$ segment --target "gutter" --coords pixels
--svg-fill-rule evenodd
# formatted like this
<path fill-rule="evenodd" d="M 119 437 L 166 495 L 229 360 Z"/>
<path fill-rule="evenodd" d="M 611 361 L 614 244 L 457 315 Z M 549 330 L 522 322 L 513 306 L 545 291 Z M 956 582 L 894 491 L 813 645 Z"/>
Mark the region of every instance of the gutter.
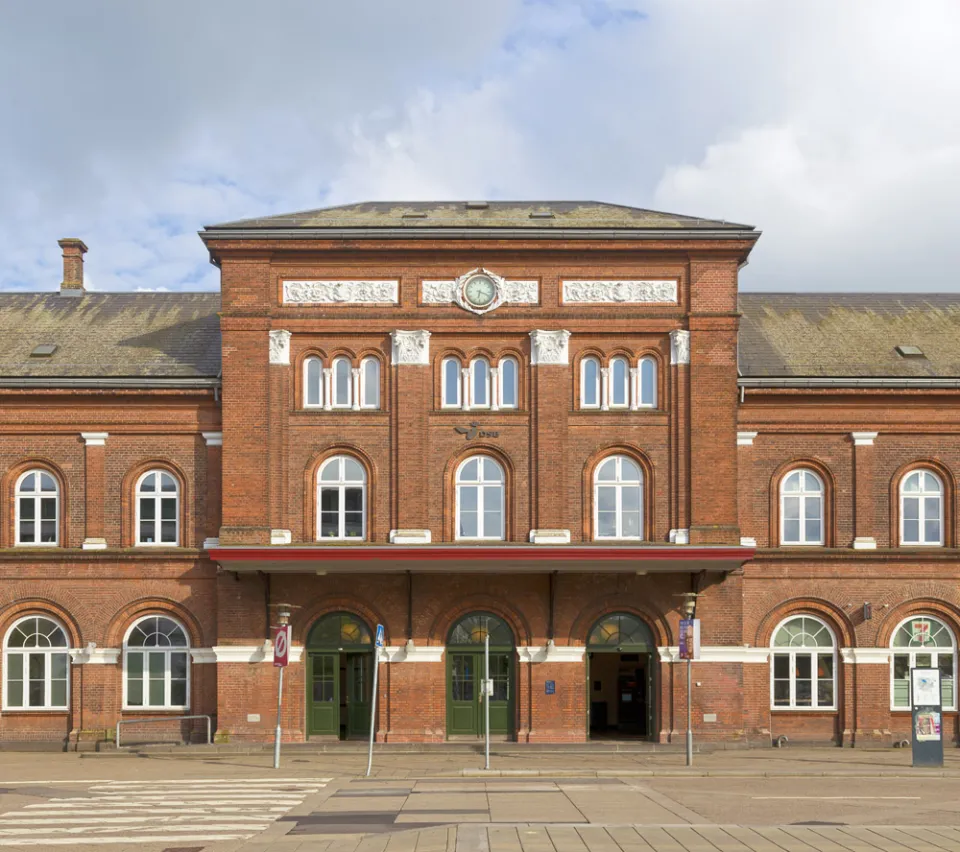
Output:
<path fill-rule="evenodd" d="M 740 377 L 737 384 L 741 388 L 890 388 L 913 389 L 960 389 L 960 378 L 917 377 L 791 377 Z"/>
<path fill-rule="evenodd" d="M 52 377 L 48 378 L 30 377 L 0 377 L 0 388 L 50 388 L 141 389 L 219 389 L 221 379 L 213 377 L 194 377 L 190 378 L 168 377 Z"/>
<path fill-rule="evenodd" d="M 733 229 L 563 229 L 505 228 L 371 227 L 367 228 L 238 228 L 234 229 L 214 228 L 198 231 L 199 235 L 204 241 L 211 240 L 369 240 L 439 239 L 460 240 L 466 239 L 555 240 L 719 240 L 729 241 L 757 240 L 762 232 L 755 230 Z"/>

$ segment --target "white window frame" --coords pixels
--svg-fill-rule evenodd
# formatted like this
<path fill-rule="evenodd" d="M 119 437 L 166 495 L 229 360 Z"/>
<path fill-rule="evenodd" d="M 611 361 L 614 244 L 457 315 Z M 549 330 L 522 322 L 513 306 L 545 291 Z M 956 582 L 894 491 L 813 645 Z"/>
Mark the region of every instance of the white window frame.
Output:
<path fill-rule="evenodd" d="M 645 502 L 643 469 L 634 459 L 623 455 L 612 455 L 601 459 L 594 468 L 593 479 L 593 523 L 594 541 L 643 541 L 645 532 L 644 516 Z M 639 536 L 622 536 L 623 519 L 622 496 L 624 487 L 639 487 L 639 513 L 640 521 Z M 616 498 L 615 519 L 617 533 L 613 536 L 600 536 L 599 531 L 599 487 L 615 487 Z M 639 480 L 622 480 L 622 462 L 625 458 L 639 469 Z M 611 460 L 615 462 L 616 476 L 614 480 L 599 481 L 598 477 L 601 468 Z"/>
<path fill-rule="evenodd" d="M 834 712 L 838 710 L 837 695 L 839 686 L 838 669 L 838 645 L 836 636 L 830 626 L 820 618 L 805 612 L 793 614 L 780 622 L 771 634 L 770 647 L 770 707 L 772 711 L 787 712 Z M 813 647 L 799 646 L 777 646 L 773 643 L 778 633 L 788 622 L 799 618 L 805 618 L 813 620 L 826 629 L 831 639 L 832 645 L 830 649 L 820 646 Z M 818 655 L 832 653 L 833 702 L 828 706 L 819 704 L 817 668 Z M 811 705 L 796 705 L 796 659 L 798 655 L 811 657 Z M 789 656 L 789 681 L 790 705 L 775 704 L 775 659 L 776 655 Z"/>
<path fill-rule="evenodd" d="M 911 708 L 909 698 L 906 706 L 896 706 L 895 701 L 895 656 L 909 655 L 908 670 L 915 667 L 917 653 L 931 656 L 931 667 L 938 668 L 939 656 L 942 652 L 952 654 L 953 660 L 953 705 L 944 705 L 943 710 L 949 712 L 957 710 L 957 678 L 958 674 L 957 639 L 955 634 L 948 624 L 938 617 L 924 613 L 917 613 L 905 619 L 898 624 L 891 635 L 890 644 L 891 653 L 889 666 L 890 706 L 891 711 L 910 712 Z M 921 619 L 925 619 L 940 625 L 950 637 L 952 644 L 949 649 L 941 646 L 935 646 L 931 649 L 920 647 L 909 647 L 897 646 L 893 644 L 900 630 L 910 622 Z"/>
<path fill-rule="evenodd" d="M 315 533 L 317 542 L 346 541 L 355 542 L 367 540 L 368 494 L 368 486 L 369 474 L 364 464 L 355 455 L 339 454 L 326 459 L 317 469 L 316 480 L 316 526 Z M 361 487 L 361 536 L 346 536 L 345 532 L 346 524 L 345 489 Z M 338 536 L 322 536 L 322 493 L 324 489 L 338 491 Z M 362 481 L 344 479 L 344 459 L 348 459 L 358 464 L 363 473 Z M 321 474 L 329 465 L 337 462 L 339 469 L 338 480 L 321 481 Z"/>
<path fill-rule="evenodd" d="M 315 355 L 311 355 L 303 361 L 303 408 L 320 409 L 324 408 L 324 387 L 325 383 L 324 378 L 324 366 L 323 359 Z M 318 381 L 319 385 L 318 402 L 314 403 L 309 402 L 309 365 L 314 362 L 318 364 L 319 368 L 319 372 Z"/>
<path fill-rule="evenodd" d="M 913 547 L 944 547 L 945 526 L 944 521 L 944 493 L 945 485 L 941 476 L 927 468 L 919 467 L 909 470 L 901 479 L 899 489 L 900 498 L 899 513 L 899 538 L 900 546 Z M 918 530 L 921 541 L 911 542 L 906 541 L 904 535 L 904 524 L 905 518 L 904 503 L 907 498 L 915 498 L 919 500 L 919 511 Z M 940 535 L 938 541 L 925 541 L 925 511 L 927 500 L 937 499 L 939 509 L 938 518 Z M 906 492 L 904 488 L 908 479 L 915 475 L 924 475 L 932 477 L 937 481 L 940 487 L 940 492 L 926 491 Z"/>
<path fill-rule="evenodd" d="M 35 712 L 70 711 L 71 687 L 70 633 L 61 621 L 45 613 L 30 613 L 19 618 L 11 624 L 3 638 L 2 653 L 3 676 L 2 691 L 2 710 L 14 712 Z M 67 642 L 65 646 L 9 648 L 8 643 L 13 632 L 20 624 L 31 619 L 43 619 L 51 623 L 61 630 Z M 44 670 L 44 706 L 29 706 L 29 654 L 41 654 L 45 655 Z M 66 658 L 66 678 L 65 695 L 66 703 L 62 705 L 54 705 L 51 700 L 52 686 L 52 655 L 62 653 Z M 9 699 L 9 678 L 10 670 L 9 659 L 13 656 L 20 656 L 24 658 L 23 665 L 24 705 L 11 705 Z"/>
<path fill-rule="evenodd" d="M 825 511 L 827 495 L 825 483 L 820 475 L 808 467 L 796 467 L 785 473 L 781 479 L 779 487 L 779 546 L 800 547 L 823 547 L 825 542 Z M 799 499 L 800 512 L 799 541 L 786 541 L 785 536 L 785 500 L 788 497 Z M 818 498 L 820 502 L 819 518 L 820 522 L 820 538 L 815 541 L 806 541 L 806 505 L 808 500 Z M 785 486 L 789 478 L 798 474 L 803 474 L 814 477 L 820 485 L 820 491 L 816 492 L 804 490 L 789 492 L 785 491 Z"/>
<path fill-rule="evenodd" d="M 655 409 L 658 405 L 658 362 L 653 356 L 645 356 L 638 359 L 637 372 L 636 403 L 634 407 L 641 408 Z M 652 376 L 652 402 L 646 403 L 643 402 L 643 391 L 645 387 L 644 376 L 644 367 L 647 363 L 651 366 Z"/>
<path fill-rule="evenodd" d="M 135 547 L 165 547 L 169 548 L 181 546 L 181 530 L 182 490 L 180 480 L 172 471 L 162 468 L 153 468 L 146 471 L 137 479 L 134 490 L 135 510 Z M 170 499 L 171 493 L 160 491 L 161 475 L 166 475 L 172 478 L 177 489 L 172 495 L 175 500 L 175 520 L 176 538 L 174 542 L 165 542 L 161 541 L 145 542 L 141 540 L 141 486 L 144 480 L 151 474 L 157 474 L 157 491 L 153 494 L 142 494 L 143 499 L 154 499 L 155 505 L 155 515 L 154 520 L 155 532 L 159 534 L 162 530 L 161 499 Z"/>
<path fill-rule="evenodd" d="M 462 541 L 505 541 L 505 533 L 507 506 L 506 501 L 506 473 L 502 464 L 490 455 L 478 454 L 464 459 L 457 467 L 454 480 L 455 494 L 455 539 Z M 460 536 L 461 486 L 477 488 L 477 536 Z M 492 489 L 498 486 L 501 492 L 501 518 L 500 529 L 496 535 L 485 535 L 484 520 L 484 495 L 487 489 Z M 483 460 L 489 460 L 499 469 L 501 478 L 499 483 L 485 483 L 483 479 Z M 461 482 L 461 473 L 464 467 L 473 460 L 478 460 L 478 481 Z"/>
<path fill-rule="evenodd" d="M 501 409 L 506 409 L 511 410 L 519 408 L 520 387 L 519 370 L 519 364 L 518 359 L 512 356 L 505 356 L 499 360 L 498 364 L 499 376 L 499 381 L 497 382 L 498 404 Z M 504 395 L 504 369 L 509 363 L 515 372 L 514 386 L 516 398 L 511 402 L 507 402 Z"/>
<path fill-rule="evenodd" d="M 339 356 L 332 361 L 331 366 L 332 371 L 331 378 L 330 398 L 331 408 L 341 410 L 349 409 L 353 407 L 353 381 L 352 364 L 349 358 L 345 356 Z M 346 364 L 346 376 L 347 402 L 338 402 L 338 366 L 342 363 Z"/>
<path fill-rule="evenodd" d="M 480 356 L 471 359 L 469 366 L 469 383 L 468 381 L 469 405 L 470 409 L 486 410 L 492 408 L 491 383 L 491 368 L 490 363 L 487 358 Z M 486 369 L 486 376 L 484 384 L 486 402 L 482 404 L 477 403 L 475 390 L 476 376 L 476 368 L 479 363 L 484 364 Z"/>
<path fill-rule="evenodd" d="M 461 376 L 462 364 L 458 358 L 452 356 L 448 356 L 442 359 L 441 366 L 441 408 L 448 409 L 460 409 L 462 406 L 462 383 Z M 454 401 L 449 400 L 447 394 L 447 368 L 452 364 L 455 371 L 455 377 L 456 397 Z"/>
<path fill-rule="evenodd" d="M 60 543 L 60 529 L 61 485 L 58 477 L 48 470 L 43 468 L 33 468 L 22 473 L 17 480 L 14 494 L 15 516 L 15 546 L 22 547 L 58 547 Z M 21 499 L 32 500 L 34 505 L 35 538 L 39 539 L 41 534 L 41 500 L 54 497 L 55 511 L 55 529 L 56 537 L 53 542 L 44 542 L 40 541 L 26 542 L 21 541 Z M 53 481 L 56 488 L 55 492 L 42 492 L 40 489 L 41 475 L 49 476 Z M 36 489 L 32 492 L 21 492 L 22 482 L 32 474 L 36 476 Z"/>
<path fill-rule="evenodd" d="M 609 359 L 607 376 L 608 384 L 608 409 L 615 410 L 621 411 L 629 409 L 631 404 L 631 387 L 630 364 L 628 358 L 618 355 Z M 620 403 L 614 403 L 614 392 L 616 387 L 615 372 L 615 365 L 623 364 L 624 377 L 622 382 L 624 393 L 624 401 Z"/>
<path fill-rule="evenodd" d="M 374 356 L 367 356 L 362 359 L 360 365 L 360 385 L 359 392 L 361 409 L 370 410 L 379 410 L 381 407 L 381 368 L 379 359 Z M 371 405 L 366 402 L 367 390 L 369 381 L 367 375 L 367 369 L 369 365 L 374 365 L 376 379 L 375 383 L 376 397 L 375 404 Z"/>
<path fill-rule="evenodd" d="M 142 712 L 180 710 L 188 710 L 191 705 L 192 673 L 192 657 L 189 631 L 180 620 L 165 612 L 155 612 L 141 616 L 130 624 L 124 636 L 122 646 L 122 710 L 127 711 Z M 128 640 L 134 629 L 141 623 L 150 618 L 164 618 L 172 622 L 182 631 L 186 641 L 186 646 L 142 646 L 128 647 Z M 149 698 L 149 662 L 148 655 L 152 653 L 163 653 L 165 657 L 164 682 L 164 705 L 148 704 Z M 144 704 L 131 706 L 128 701 L 128 658 L 130 653 L 138 653 L 144 656 L 141 678 L 143 687 Z M 174 653 L 184 653 L 186 657 L 186 671 L 185 704 L 171 704 L 172 676 L 170 657 Z"/>
<path fill-rule="evenodd" d="M 601 406 L 602 386 L 602 374 L 601 372 L 602 364 L 599 358 L 594 355 L 587 355 L 582 358 L 580 362 L 580 408 L 586 410 L 600 410 Z M 588 383 L 586 377 L 586 366 L 588 362 L 592 363 L 596 365 L 596 380 L 592 382 L 595 393 L 595 403 L 586 403 L 586 393 L 585 393 Z"/>

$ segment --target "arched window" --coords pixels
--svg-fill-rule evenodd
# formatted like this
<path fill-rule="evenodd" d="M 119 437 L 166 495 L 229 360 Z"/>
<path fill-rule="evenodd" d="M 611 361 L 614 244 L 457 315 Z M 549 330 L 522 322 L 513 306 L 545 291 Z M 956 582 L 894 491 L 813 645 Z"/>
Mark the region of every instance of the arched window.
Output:
<path fill-rule="evenodd" d="M 610 649 L 627 647 L 631 651 L 635 650 L 649 652 L 655 651 L 656 645 L 651 630 L 641 619 L 634 615 L 626 613 L 615 613 L 606 616 L 596 622 L 589 634 L 587 641 L 588 648 Z"/>
<path fill-rule="evenodd" d="M 16 513 L 16 544 L 30 546 L 56 546 L 58 542 L 59 516 L 59 489 L 57 481 L 53 475 L 44 470 L 31 470 L 20 476 L 17 482 L 15 491 Z"/>
<path fill-rule="evenodd" d="M 504 477 L 502 467 L 493 459 L 486 456 L 474 456 L 461 463 L 456 474 L 456 539 L 479 539 L 500 540 L 504 539 Z"/>
<path fill-rule="evenodd" d="M 177 546 L 179 542 L 179 486 L 174 476 L 165 470 L 153 470 L 144 474 L 139 478 L 136 488 L 137 517 L 136 522 L 137 535 L 136 544 L 140 546 Z"/>
<path fill-rule="evenodd" d="M 938 618 L 920 615 L 912 617 L 901 623 L 893 635 L 891 646 L 893 650 L 891 672 L 891 709 L 910 710 L 910 669 L 916 667 L 936 668 L 940 670 L 943 710 L 956 710 L 956 640 L 951 630 Z"/>
<path fill-rule="evenodd" d="M 943 544 L 943 486 L 939 477 L 931 471 L 920 469 L 908 473 L 902 480 L 900 490 L 900 545 L 938 546 Z"/>
<path fill-rule="evenodd" d="M 7 634 L 3 648 L 4 693 L 3 709 L 42 710 L 64 710 L 68 709 L 69 683 L 69 663 L 67 634 L 63 627 L 48 617 L 40 616 L 28 616 L 17 620 Z"/>
<path fill-rule="evenodd" d="M 774 633 L 772 642 L 773 660 L 771 690 L 773 709 L 803 709 L 808 708 L 835 709 L 836 681 L 836 652 L 833 634 L 823 622 L 813 616 L 803 615 L 790 618 L 780 625 Z"/>
<path fill-rule="evenodd" d="M 600 362 L 596 357 L 590 356 L 582 359 L 581 364 L 581 397 L 580 402 L 581 408 L 591 409 L 600 407 Z"/>
<path fill-rule="evenodd" d="M 189 640 L 183 627 L 170 617 L 151 615 L 140 619 L 131 627 L 124 642 L 124 709 L 186 709 L 189 705 L 190 668 L 189 663 Z"/>
<path fill-rule="evenodd" d="M 625 456 L 613 456 L 604 460 L 597 466 L 594 476 L 594 539 L 643 539 L 642 505 L 643 475 L 638 463 Z"/>
<path fill-rule="evenodd" d="M 488 361 L 484 358 L 476 358 L 471 361 L 470 368 L 470 392 L 471 396 L 470 403 L 470 408 L 483 408 L 490 407 L 490 370 Z"/>
<path fill-rule="evenodd" d="M 611 358 L 609 369 L 609 408 L 627 408 L 630 402 L 629 387 L 629 371 L 627 359 L 621 357 Z"/>
<path fill-rule="evenodd" d="M 638 407 L 657 407 L 657 364 L 655 359 L 648 356 L 640 359 L 638 380 L 639 384 Z"/>
<path fill-rule="evenodd" d="M 798 469 L 790 472 L 783 479 L 781 485 L 780 527 L 782 545 L 823 545 L 824 509 L 824 488 L 820 477 L 809 469 Z"/>
<path fill-rule="evenodd" d="M 510 409 L 518 407 L 519 391 L 518 366 L 517 360 L 512 357 L 505 357 L 499 361 L 499 407 Z"/>
<path fill-rule="evenodd" d="M 366 473 L 362 464 L 351 456 L 334 456 L 324 462 L 318 473 L 318 538 L 325 540 L 334 539 L 361 540 L 365 539 L 366 523 Z"/>
<path fill-rule="evenodd" d="M 443 359 L 442 366 L 442 373 L 441 402 L 443 408 L 461 408 L 461 365 L 458 359 L 453 357 Z"/>
<path fill-rule="evenodd" d="M 380 409 L 380 364 L 377 358 L 370 356 L 363 359 L 361 366 L 360 383 L 361 407 L 367 409 Z"/>
<path fill-rule="evenodd" d="M 371 650 L 374 645 L 370 629 L 362 619 L 350 613 L 344 612 L 334 612 L 323 616 L 313 626 L 309 632 L 306 647 L 343 650 Z"/>
<path fill-rule="evenodd" d="M 323 362 L 319 357 L 311 356 L 305 360 L 303 369 L 304 383 L 304 389 L 303 393 L 304 407 L 323 407 Z"/>
<path fill-rule="evenodd" d="M 463 617 L 451 628 L 448 638 L 448 645 L 463 646 L 483 646 L 488 635 L 491 647 L 506 648 L 512 648 L 515 644 L 513 632 L 507 623 L 497 616 L 486 613 L 472 613 Z"/>
<path fill-rule="evenodd" d="M 352 408 L 352 377 L 350 361 L 345 357 L 339 357 L 333 361 L 333 395 L 332 406 L 338 408 Z"/>

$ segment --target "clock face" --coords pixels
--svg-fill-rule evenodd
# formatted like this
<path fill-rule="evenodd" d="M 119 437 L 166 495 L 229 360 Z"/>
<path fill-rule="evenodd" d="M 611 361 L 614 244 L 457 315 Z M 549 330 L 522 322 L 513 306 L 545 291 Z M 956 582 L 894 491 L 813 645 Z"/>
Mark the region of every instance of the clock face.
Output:
<path fill-rule="evenodd" d="M 466 284 L 463 292 L 466 299 L 470 304 L 476 307 L 485 307 L 493 302 L 497 293 L 496 285 L 492 279 L 486 275 L 478 274 L 469 279 Z"/>

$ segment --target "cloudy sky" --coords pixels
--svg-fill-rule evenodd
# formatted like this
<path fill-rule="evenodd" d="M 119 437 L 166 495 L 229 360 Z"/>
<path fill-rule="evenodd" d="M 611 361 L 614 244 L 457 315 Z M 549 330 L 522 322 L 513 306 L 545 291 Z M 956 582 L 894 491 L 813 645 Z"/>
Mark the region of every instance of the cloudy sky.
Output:
<path fill-rule="evenodd" d="M 170 0 L 132 3 L 125 0 L 0 0 L 0 289 L 55 290 L 61 278 L 57 237 L 78 235 L 88 243 L 87 285 L 95 289 L 216 289 L 218 280 L 195 233 L 203 224 L 363 200 L 398 199 L 593 199 L 755 224 L 765 232 L 742 279 L 745 290 L 960 290 L 960 51 L 960 4 L 954 0 L 503 0 L 349 0 Z"/>

